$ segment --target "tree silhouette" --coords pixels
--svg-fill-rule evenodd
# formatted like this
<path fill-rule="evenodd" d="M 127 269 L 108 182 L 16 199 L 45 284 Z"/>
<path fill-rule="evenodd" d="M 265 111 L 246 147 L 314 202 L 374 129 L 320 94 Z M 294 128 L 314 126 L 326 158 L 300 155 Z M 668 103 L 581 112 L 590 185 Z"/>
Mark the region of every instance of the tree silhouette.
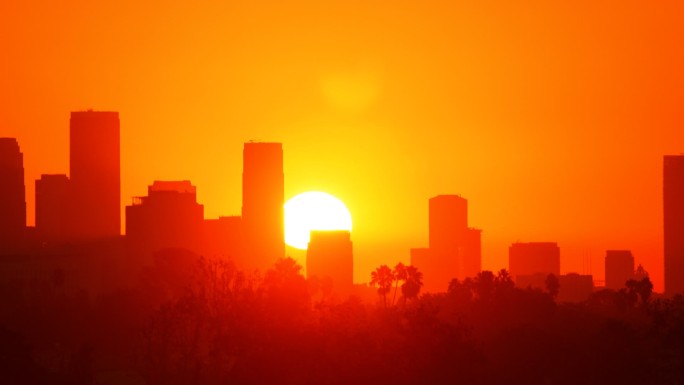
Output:
<path fill-rule="evenodd" d="M 479 300 L 483 302 L 489 302 L 493 296 L 494 291 L 496 287 L 496 279 L 493 273 L 485 270 L 478 273 L 474 280 L 472 285 L 474 293 Z"/>
<path fill-rule="evenodd" d="M 418 295 L 423 284 L 422 280 L 423 274 L 414 266 L 411 265 L 404 268 L 404 283 L 401 285 L 402 295 L 404 299 L 404 302 L 409 299 L 415 299 Z"/>
<path fill-rule="evenodd" d="M 653 285 L 648 275 L 640 280 L 632 279 L 626 281 L 626 288 L 629 296 L 633 298 L 638 297 L 641 303 L 644 304 L 648 303 L 653 291 Z"/>
<path fill-rule="evenodd" d="M 378 286 L 378 294 L 382 296 L 385 307 L 387 306 L 387 295 L 391 289 L 395 278 L 393 271 L 386 265 L 382 265 L 371 273 L 371 280 L 370 284 L 373 286 Z"/>
<path fill-rule="evenodd" d="M 560 284 L 558 279 L 554 274 L 550 274 L 545 278 L 545 283 L 546 289 L 555 301 L 560 289 Z"/>
<path fill-rule="evenodd" d="M 407 278 L 407 269 L 404 264 L 400 262 L 395 267 L 393 271 L 395 283 L 394 292 L 392 300 L 392 305 L 394 305 L 396 298 L 397 290 L 399 286 L 400 281 L 406 282 Z"/>

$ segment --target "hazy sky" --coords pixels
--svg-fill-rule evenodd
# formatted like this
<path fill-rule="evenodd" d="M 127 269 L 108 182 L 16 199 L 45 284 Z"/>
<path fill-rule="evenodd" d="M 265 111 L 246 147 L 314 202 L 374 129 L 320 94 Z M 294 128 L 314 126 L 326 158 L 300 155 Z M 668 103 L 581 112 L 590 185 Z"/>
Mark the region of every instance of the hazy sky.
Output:
<path fill-rule="evenodd" d="M 154 179 L 190 179 L 198 188 L 198 198 L 209 218 L 240 213 L 242 143 L 251 139 L 284 142 L 287 198 L 308 190 L 323 190 L 342 199 L 353 214 L 356 281 L 366 281 L 371 268 L 383 263 L 408 262 L 409 247 L 427 246 L 427 199 L 437 194 L 457 193 L 469 199 L 470 225 L 483 229 L 483 268 L 498 269 L 507 266 L 507 246 L 514 241 L 557 241 L 561 247 L 561 271 L 591 272 L 602 280 L 605 249 L 630 249 L 651 274 L 662 291 L 662 155 L 684 152 L 684 2 L 680 1 L 380 1 L 33 1 L 5 0 L 0 3 L 0 136 L 17 136 L 24 154 L 30 224 L 34 214 L 34 181 L 42 173 L 68 173 L 68 112 L 90 108 L 121 112 L 122 204 L 129 204 L 132 196 L 143 195 Z"/>

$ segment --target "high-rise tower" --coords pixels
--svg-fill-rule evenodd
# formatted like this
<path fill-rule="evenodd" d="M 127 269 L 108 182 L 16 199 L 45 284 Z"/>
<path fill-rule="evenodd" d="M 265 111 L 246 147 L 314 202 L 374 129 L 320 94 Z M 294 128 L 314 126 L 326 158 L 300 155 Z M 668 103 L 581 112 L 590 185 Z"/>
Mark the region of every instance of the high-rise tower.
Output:
<path fill-rule="evenodd" d="M 118 112 L 89 111 L 71 112 L 70 129 L 70 179 L 71 191 L 70 218 L 70 233 L 74 238 L 89 239 L 119 236 L 121 227 L 120 200 L 120 125 Z"/>
<path fill-rule="evenodd" d="M 9 250 L 11 246 L 16 245 L 19 239 L 23 236 L 26 225 L 26 208 L 24 179 L 23 156 L 20 150 L 19 144 L 15 138 L 0 138 L 0 252 L 4 249 Z"/>
<path fill-rule="evenodd" d="M 665 294 L 671 295 L 684 293 L 684 155 L 664 156 L 663 173 L 664 237 L 664 266 Z"/>
<path fill-rule="evenodd" d="M 458 195 L 439 195 L 429 199 L 429 247 L 411 249 L 411 264 L 419 269 L 424 275 L 424 288 L 426 292 L 432 292 L 445 291 L 450 281 L 455 278 L 462 279 L 469 277 L 473 277 L 479 273 L 481 268 L 481 230 L 468 227 L 468 200 Z"/>
<path fill-rule="evenodd" d="M 243 233 L 245 237 L 245 253 L 244 262 L 247 268 L 267 269 L 277 260 L 285 256 L 284 231 L 284 191 L 283 152 L 281 143 L 251 143 L 244 143 L 243 156 L 242 215 Z"/>

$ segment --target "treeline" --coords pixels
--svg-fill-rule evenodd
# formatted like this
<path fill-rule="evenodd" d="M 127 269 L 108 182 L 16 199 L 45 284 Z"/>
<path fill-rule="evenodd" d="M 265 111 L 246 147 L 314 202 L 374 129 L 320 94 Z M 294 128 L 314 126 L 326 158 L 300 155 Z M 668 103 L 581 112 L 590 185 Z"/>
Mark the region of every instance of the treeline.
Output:
<path fill-rule="evenodd" d="M 684 384 L 684 298 L 652 299 L 647 282 L 630 283 L 621 291 L 602 290 L 580 304 L 557 304 L 552 280 L 547 280 L 547 291 L 516 288 L 505 270 L 495 273 L 485 271 L 471 279 L 450 282 L 444 294 L 420 294 L 422 274 L 409 266 L 379 267 L 370 278 L 379 293 L 373 302 L 364 302 L 354 296 L 342 299 L 316 292 L 293 259 L 282 259 L 262 275 L 241 272 L 228 262 L 202 259 L 178 250 L 159 255 L 155 265 L 144 272 L 137 286 L 93 299 L 81 292 L 65 294 L 55 288 L 29 298 L 17 298 L 9 287 L 0 288 L 0 382 L 4 384 L 92 384 L 101 383 L 196 384 Z"/>

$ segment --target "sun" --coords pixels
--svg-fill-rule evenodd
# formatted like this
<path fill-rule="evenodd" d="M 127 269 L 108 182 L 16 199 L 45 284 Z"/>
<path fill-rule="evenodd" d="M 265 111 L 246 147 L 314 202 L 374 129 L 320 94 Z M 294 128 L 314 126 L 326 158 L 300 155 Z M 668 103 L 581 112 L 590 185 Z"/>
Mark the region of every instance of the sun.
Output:
<path fill-rule="evenodd" d="M 314 191 L 299 194 L 287 201 L 284 207 L 285 243 L 290 246 L 303 250 L 307 249 L 311 230 L 346 230 L 351 231 L 352 225 L 351 214 L 341 200 L 327 193 Z"/>

